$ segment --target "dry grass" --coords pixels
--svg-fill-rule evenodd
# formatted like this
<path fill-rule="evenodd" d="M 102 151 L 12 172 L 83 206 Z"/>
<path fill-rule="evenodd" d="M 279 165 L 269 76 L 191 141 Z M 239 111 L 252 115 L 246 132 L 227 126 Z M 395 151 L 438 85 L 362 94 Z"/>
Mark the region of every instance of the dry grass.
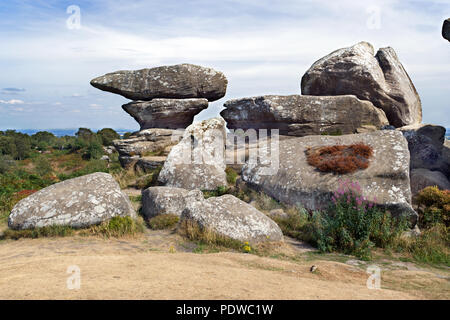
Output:
<path fill-rule="evenodd" d="M 322 172 L 332 172 L 340 174 L 351 173 L 361 169 L 366 169 L 369 165 L 369 158 L 373 155 L 373 150 L 370 146 L 360 143 L 356 144 L 350 145 L 341 145 L 327 146 L 308 149 L 306 152 L 308 164 L 312 165 Z"/>
<path fill-rule="evenodd" d="M 228 248 L 238 250 L 242 250 L 245 245 L 241 241 L 235 240 L 225 236 L 219 234 L 207 228 L 203 228 L 195 222 L 187 219 L 180 221 L 177 232 L 184 237 L 192 241 L 197 241 L 201 245 L 206 245 L 210 246 L 214 249 L 221 248 Z"/>
<path fill-rule="evenodd" d="M 16 240 L 24 238 L 29 238 L 62 237 L 78 235 L 83 236 L 99 236 L 109 238 L 117 238 L 127 236 L 133 236 L 142 233 L 144 230 L 144 224 L 141 217 L 135 220 L 128 216 L 126 217 L 115 217 L 98 225 L 94 225 L 87 228 L 77 229 L 67 226 L 59 226 L 57 225 L 39 228 L 20 230 L 7 229 L 0 236 L 0 240 L 8 240 L 6 239 Z"/>
<path fill-rule="evenodd" d="M 178 216 L 174 214 L 161 214 L 150 219 L 148 222 L 149 227 L 154 230 L 168 229 L 174 227 L 179 221 L 179 216 Z"/>

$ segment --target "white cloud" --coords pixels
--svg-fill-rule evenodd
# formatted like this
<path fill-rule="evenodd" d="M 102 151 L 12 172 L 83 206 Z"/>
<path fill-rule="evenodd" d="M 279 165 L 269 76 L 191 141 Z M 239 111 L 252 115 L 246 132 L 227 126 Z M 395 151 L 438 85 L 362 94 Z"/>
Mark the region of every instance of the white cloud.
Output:
<path fill-rule="evenodd" d="M 0 103 L 3 104 L 13 105 L 20 104 L 24 104 L 25 102 L 21 100 L 16 99 L 12 99 L 10 100 L 6 100 L 8 101 L 2 100 L 0 100 Z"/>
<path fill-rule="evenodd" d="M 83 111 L 102 107 L 91 102 L 98 97 L 106 97 L 104 104 L 118 106 L 114 121 L 121 122 L 129 116 L 119 109 L 125 99 L 91 88 L 88 82 L 95 76 L 121 69 L 133 69 L 185 62 L 209 66 L 224 72 L 230 83 L 224 100 L 258 94 L 277 94 L 300 93 L 300 78 L 313 62 L 336 49 L 354 44 L 362 40 L 369 41 L 376 47 L 393 46 L 422 96 L 425 121 L 450 125 L 444 106 L 450 99 L 450 83 L 447 78 L 450 73 L 448 43 L 440 35 L 443 15 L 450 15 L 450 3 L 444 0 L 424 1 L 385 0 L 361 2 L 346 0 L 331 2 L 327 0 L 286 0 L 277 2 L 266 0 L 225 0 L 214 3 L 198 0 L 183 5 L 172 1 L 122 1 L 99 0 L 99 6 L 105 10 L 93 12 L 81 7 L 82 29 L 69 31 L 64 23 L 67 17 L 63 8 L 54 19 L 34 25 L 38 29 L 31 35 L 28 30 L 21 36 L 12 36 L 0 32 L 0 40 L 9 45 L 0 52 L 0 64 L 4 76 L 13 78 L 11 84 L 25 86 L 28 93 L 33 85 L 46 88 L 38 99 L 50 101 L 54 88 L 60 88 L 62 97 L 78 97 L 83 99 L 83 108 L 76 104 L 75 99 L 62 100 L 65 107 Z M 374 5 L 380 8 L 380 29 L 367 29 L 368 9 Z M 25 73 L 17 73 L 17 65 L 24 65 Z M 25 78 L 31 83 L 19 83 Z"/>

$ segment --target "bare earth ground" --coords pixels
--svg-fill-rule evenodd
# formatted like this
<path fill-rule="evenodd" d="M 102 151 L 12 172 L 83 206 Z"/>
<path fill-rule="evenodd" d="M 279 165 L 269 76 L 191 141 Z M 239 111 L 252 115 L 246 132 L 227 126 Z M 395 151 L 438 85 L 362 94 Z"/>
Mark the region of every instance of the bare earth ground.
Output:
<path fill-rule="evenodd" d="M 381 281 L 382 290 L 369 290 L 366 286 L 367 277 L 366 264 L 344 256 L 334 259 L 332 255 L 320 256 L 313 254 L 307 246 L 288 239 L 287 243 L 272 257 L 261 257 L 251 254 L 226 252 L 201 254 L 191 252 L 196 245 L 185 241 L 171 231 L 146 231 L 144 235 L 125 239 L 104 239 L 96 237 L 81 237 L 10 240 L 0 242 L 0 299 L 436 299 L 450 299 L 449 269 L 422 269 L 412 264 L 384 261 L 377 264 L 382 268 Z M 81 269 L 81 288 L 77 290 L 67 290 L 67 268 L 73 264 Z M 319 268 L 312 274 L 310 268 L 314 264 Z"/>

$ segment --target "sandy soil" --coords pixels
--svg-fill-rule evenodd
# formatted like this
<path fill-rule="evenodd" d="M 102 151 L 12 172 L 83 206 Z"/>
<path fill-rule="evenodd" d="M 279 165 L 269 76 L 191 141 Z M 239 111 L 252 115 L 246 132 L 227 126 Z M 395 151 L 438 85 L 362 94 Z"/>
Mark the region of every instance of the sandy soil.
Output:
<path fill-rule="evenodd" d="M 366 286 L 367 274 L 364 269 L 354 265 L 332 261 L 303 259 L 290 260 L 261 257 L 254 255 L 228 252 L 201 254 L 189 252 L 192 248 L 175 235 L 167 231 L 157 232 L 153 231 L 137 238 L 114 240 L 75 237 L 51 239 L 28 239 L 0 242 L 0 299 L 418 299 L 434 297 L 449 299 L 449 280 L 431 272 L 399 266 L 382 274 L 382 290 L 369 290 Z M 77 265 L 81 271 L 81 286 L 79 290 L 67 289 L 68 266 Z M 293 250 L 300 254 L 310 249 L 288 245 Z M 319 268 L 314 274 L 309 271 L 312 264 Z M 429 293 L 425 288 L 431 288 Z"/>

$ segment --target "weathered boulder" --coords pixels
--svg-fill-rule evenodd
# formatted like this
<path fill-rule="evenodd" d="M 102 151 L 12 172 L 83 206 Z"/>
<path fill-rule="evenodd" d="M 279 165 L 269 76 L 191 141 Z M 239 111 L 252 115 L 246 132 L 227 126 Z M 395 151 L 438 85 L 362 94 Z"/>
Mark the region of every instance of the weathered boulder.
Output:
<path fill-rule="evenodd" d="M 123 168 L 129 168 L 136 165 L 145 170 L 151 168 L 155 168 L 164 163 L 166 155 L 170 152 L 170 148 L 174 145 L 178 143 L 182 135 L 182 131 L 163 129 L 148 129 L 135 133 L 129 139 L 114 140 L 113 144 L 119 155 L 119 160 Z"/>
<path fill-rule="evenodd" d="M 160 173 L 158 179 L 163 185 L 188 189 L 214 190 L 216 188 L 227 184 L 225 170 L 226 166 L 225 159 L 225 141 L 226 137 L 225 122 L 222 118 L 214 118 L 194 123 L 186 129 L 180 142 L 172 148 Z"/>
<path fill-rule="evenodd" d="M 138 70 L 134 71 L 118 71 L 101 76 L 90 81 L 91 85 L 101 90 L 119 94 L 131 100 L 150 100 L 156 98 L 170 98 L 174 99 L 195 98 L 205 98 L 210 101 L 214 101 L 221 98 L 225 95 L 227 86 L 227 80 L 223 73 L 213 69 L 190 64 L 179 64 L 177 65 L 156 67 L 156 68 Z"/>
<path fill-rule="evenodd" d="M 161 186 L 163 187 L 152 187 L 145 189 L 142 193 L 142 214 L 148 219 L 161 214 L 172 214 L 180 216 L 187 205 L 186 201 L 186 197 L 190 191 L 182 188 L 167 187 Z M 190 200 L 192 196 L 199 201 L 204 200 L 201 190 L 195 190 L 190 193 Z"/>
<path fill-rule="evenodd" d="M 192 124 L 194 116 L 204 109 L 208 107 L 208 99 L 154 99 L 150 101 L 136 101 L 123 105 L 122 108 L 134 118 L 140 125 L 141 130 L 152 128 L 183 129 Z"/>
<path fill-rule="evenodd" d="M 443 38 L 448 39 L 446 40 L 450 41 L 450 18 L 449 18 L 445 20 L 444 21 L 442 29 L 442 34 Z"/>
<path fill-rule="evenodd" d="M 337 50 L 315 62 L 303 76 L 301 80 L 301 92 L 305 95 L 318 95 L 322 96 L 339 95 L 354 95 L 363 100 L 371 101 L 375 107 L 381 108 L 385 113 L 391 125 L 399 127 L 411 124 L 420 123 L 422 118 L 422 111 L 420 98 L 412 82 L 393 49 L 389 47 L 380 49 L 375 56 L 373 46 L 366 42 L 361 42 L 353 46 Z"/>
<path fill-rule="evenodd" d="M 91 174 L 57 183 L 41 190 L 18 202 L 11 212 L 8 222 L 8 226 L 13 229 L 25 229 L 55 225 L 62 225 L 74 227 L 85 227 L 97 224 L 116 216 L 128 216 L 135 217 L 136 215 L 128 196 L 123 193 L 118 184 L 111 175 L 104 173 L 94 173 Z"/>
<path fill-rule="evenodd" d="M 290 205 L 300 205 L 310 210 L 314 210 L 327 208 L 331 200 L 332 193 L 336 191 L 343 180 L 357 181 L 362 188 L 362 194 L 380 206 L 385 208 L 395 215 L 404 215 L 409 217 L 413 223 L 417 220 L 417 213 L 411 208 L 411 195 L 409 173 L 409 154 L 407 142 L 400 132 L 392 130 L 383 130 L 374 132 L 337 136 L 315 136 L 297 137 L 279 141 L 279 167 L 277 171 L 263 173 L 268 165 L 249 161 L 244 167 L 241 174 L 244 181 L 260 189 L 277 200 Z M 346 174 L 325 173 L 308 164 L 306 153 L 308 149 L 322 146 L 345 145 L 351 145 L 361 143 L 371 146 L 373 150 L 373 154 L 369 161 L 369 168 Z"/>
<path fill-rule="evenodd" d="M 185 209 L 182 213 L 181 220 L 188 220 L 198 224 L 202 228 L 211 230 L 221 235 L 240 241 L 247 241 L 254 243 L 269 241 L 283 241 L 283 234 L 277 224 L 268 217 L 250 205 L 231 195 L 225 195 L 220 197 L 215 197 L 200 201 L 190 198 Z"/>
<path fill-rule="evenodd" d="M 219 114 L 226 120 L 228 129 L 278 129 L 281 135 L 303 136 L 308 135 L 340 133 L 347 134 L 366 129 L 368 125 L 372 126 L 374 131 L 389 123 L 382 109 L 375 108 L 370 101 L 362 101 L 353 96 L 306 96 L 296 95 L 282 96 L 268 95 L 264 96 L 229 100 L 223 105 L 227 108 Z"/>
<path fill-rule="evenodd" d="M 163 165 L 167 158 L 166 156 L 145 156 L 138 159 L 137 160 L 135 164 L 135 167 L 140 169 L 145 172 L 151 171 L 163 166 Z"/>
<path fill-rule="evenodd" d="M 177 144 L 182 134 L 178 131 L 167 129 L 157 129 L 147 129 L 136 133 L 128 139 L 114 140 L 113 144 L 120 156 L 134 156 L 138 155 L 141 156 L 147 153 L 155 152 L 163 150 L 169 146 Z"/>
<path fill-rule="evenodd" d="M 443 152 L 443 145 L 445 137 L 445 128 L 441 126 L 429 124 L 418 124 L 414 125 L 406 126 L 396 129 L 402 132 L 408 142 L 408 146 L 410 153 L 410 169 L 423 168 L 431 170 L 438 170 L 450 175 L 447 166 L 450 159 L 445 159 L 445 156 Z"/>
<path fill-rule="evenodd" d="M 450 189 L 450 183 L 447 177 L 442 173 L 438 171 L 433 171 L 426 169 L 418 168 L 420 169 L 415 169 L 411 170 L 410 176 L 411 184 L 411 190 L 413 197 L 420 191 L 426 187 L 431 186 L 437 186 L 442 190 L 446 189 Z"/>

